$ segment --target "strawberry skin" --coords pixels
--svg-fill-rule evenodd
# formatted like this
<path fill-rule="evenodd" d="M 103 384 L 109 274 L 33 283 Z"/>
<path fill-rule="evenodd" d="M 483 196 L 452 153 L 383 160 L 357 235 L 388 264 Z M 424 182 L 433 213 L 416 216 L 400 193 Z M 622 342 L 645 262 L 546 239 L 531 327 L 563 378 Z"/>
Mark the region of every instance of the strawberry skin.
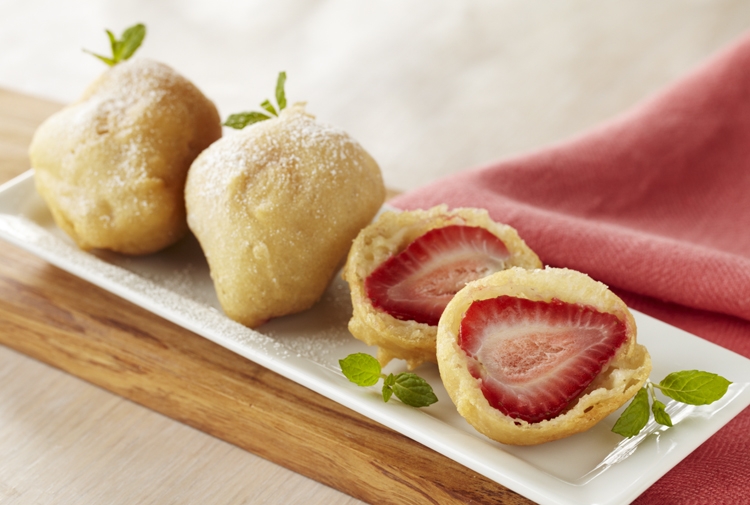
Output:
<path fill-rule="evenodd" d="M 365 279 L 365 292 L 372 305 L 401 320 L 411 320 L 435 326 L 448 302 L 466 283 L 483 277 L 506 268 L 506 260 L 510 258 L 510 254 L 504 242 L 484 228 L 459 225 L 452 225 L 430 230 L 415 240 L 402 251 L 386 260 Z"/>
<path fill-rule="evenodd" d="M 460 326 L 458 343 L 467 355 L 470 373 L 479 381 L 482 392 L 492 407 L 513 418 L 535 423 L 556 417 L 577 397 L 581 394 L 604 368 L 627 338 L 625 323 L 613 314 L 601 312 L 589 306 L 563 302 L 554 298 L 551 302 L 535 301 L 507 296 L 474 301 L 464 314 Z"/>

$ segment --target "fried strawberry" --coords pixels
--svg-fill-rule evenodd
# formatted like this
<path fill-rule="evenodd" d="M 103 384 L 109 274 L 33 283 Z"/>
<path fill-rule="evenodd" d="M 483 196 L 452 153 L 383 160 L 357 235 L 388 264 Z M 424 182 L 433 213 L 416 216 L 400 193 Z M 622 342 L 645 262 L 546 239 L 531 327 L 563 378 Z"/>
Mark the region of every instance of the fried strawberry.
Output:
<path fill-rule="evenodd" d="M 391 257 L 377 268 L 365 281 L 366 294 L 374 306 L 401 320 L 412 320 L 430 325 L 436 325 L 446 305 L 455 294 L 469 282 L 506 268 L 506 261 L 511 255 L 502 240 L 482 227 L 452 225 L 431 230 L 417 238 L 401 252 Z"/>
<path fill-rule="evenodd" d="M 535 270 L 510 268 L 470 283 L 456 294 L 446 308 L 439 322 L 437 337 L 437 355 L 441 378 L 459 413 L 477 430 L 492 439 L 505 444 L 532 445 L 559 439 L 588 430 L 632 398 L 645 382 L 651 369 L 651 361 L 647 349 L 636 342 L 637 332 L 635 320 L 624 302 L 601 283 L 580 272 L 548 267 Z"/>
<path fill-rule="evenodd" d="M 627 338 L 625 323 L 612 314 L 598 311 L 592 307 L 553 299 L 549 302 L 531 300 L 509 296 L 500 296 L 473 302 L 463 316 L 459 331 L 459 345 L 468 355 L 469 371 L 480 383 L 481 390 L 490 405 L 506 415 L 532 423 L 553 418 L 558 415 L 579 395 L 586 389 L 612 358 Z"/>
<path fill-rule="evenodd" d="M 490 274 L 496 270 L 514 267 L 541 268 L 542 264 L 537 255 L 529 248 L 512 227 L 492 220 L 486 210 L 466 208 L 448 210 L 448 206 L 442 205 L 431 209 L 382 213 L 376 221 L 362 230 L 352 245 L 343 274 L 350 287 L 353 313 L 348 327 L 353 336 L 369 345 L 378 345 L 378 359 L 383 367 L 393 358 L 403 359 L 411 370 L 426 361 L 436 361 L 436 345 L 437 323 L 449 299 L 469 281 Z"/>

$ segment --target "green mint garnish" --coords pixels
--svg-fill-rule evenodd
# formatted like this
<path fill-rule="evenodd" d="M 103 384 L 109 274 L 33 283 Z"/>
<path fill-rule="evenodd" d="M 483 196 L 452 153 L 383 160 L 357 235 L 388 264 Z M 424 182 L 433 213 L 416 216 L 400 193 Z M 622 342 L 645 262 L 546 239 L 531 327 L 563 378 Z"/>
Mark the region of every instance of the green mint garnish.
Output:
<path fill-rule="evenodd" d="M 272 115 L 277 116 L 278 116 L 278 114 L 272 103 L 268 100 L 265 100 L 265 101 L 261 103 L 261 107 Z"/>
<path fill-rule="evenodd" d="M 382 391 L 384 402 L 388 402 L 393 394 L 393 386 L 395 383 L 396 378 L 393 374 L 389 374 L 384 380 Z"/>
<path fill-rule="evenodd" d="M 350 381 L 362 387 L 373 386 L 381 379 L 381 367 L 378 361 L 370 355 L 363 353 L 357 353 L 350 355 L 339 361 L 343 373 Z"/>
<path fill-rule="evenodd" d="M 388 402 L 393 394 L 406 405 L 419 408 L 428 406 L 438 401 L 430 385 L 422 378 L 413 373 L 405 372 L 387 375 L 383 374 L 379 362 L 369 354 L 363 353 L 354 353 L 339 361 L 343 373 L 351 382 L 364 387 L 375 385 L 381 378 L 384 380 L 382 390 L 383 402 Z"/>
<path fill-rule="evenodd" d="M 275 93 L 276 100 L 280 111 L 286 107 L 287 101 L 286 103 L 285 89 L 286 73 L 282 71 L 278 75 Z"/>
<path fill-rule="evenodd" d="M 658 400 L 654 400 L 652 404 L 652 413 L 653 411 L 655 421 L 660 424 L 665 426 L 672 427 L 673 425 L 670 417 L 666 410 L 665 404 Z"/>
<path fill-rule="evenodd" d="M 726 392 L 731 382 L 717 374 L 694 370 L 671 373 L 657 386 L 663 394 L 673 399 L 683 403 L 694 405 L 704 405 L 712 403 L 722 397 Z"/>
<path fill-rule="evenodd" d="M 615 424 L 612 431 L 628 438 L 637 435 L 646 425 L 649 418 L 649 403 L 648 394 L 646 388 L 642 388 L 637 393 Z"/>
<path fill-rule="evenodd" d="M 731 382 L 717 374 L 694 370 L 671 373 L 657 385 L 648 380 L 646 385 L 639 391 L 614 425 L 612 431 L 628 438 L 637 435 L 648 422 L 650 416 L 649 411 L 653 412 L 655 421 L 660 424 L 671 427 L 672 421 L 666 410 L 665 404 L 655 398 L 655 389 L 659 389 L 663 394 L 679 402 L 694 405 L 705 405 L 715 402 L 724 396 Z M 652 404 L 649 410 L 649 392 L 652 399 Z"/>
<path fill-rule="evenodd" d="M 265 120 L 270 119 L 270 117 L 260 112 L 243 112 L 245 113 L 231 114 L 223 125 L 237 129 L 241 129 L 251 124 Z"/>
<path fill-rule="evenodd" d="M 146 33 L 146 29 L 144 25 L 139 23 L 125 30 L 119 40 L 110 30 L 106 30 L 110 42 L 112 53 L 112 58 L 100 55 L 84 49 L 84 51 L 89 53 L 96 57 L 108 65 L 113 66 L 122 61 L 129 59 L 141 45 Z"/>
<path fill-rule="evenodd" d="M 239 113 L 230 115 L 223 125 L 237 129 L 242 129 L 247 126 L 255 123 L 277 117 L 281 111 L 285 108 L 287 103 L 284 89 L 286 78 L 286 73 L 282 71 L 278 75 L 275 94 L 276 100 L 276 108 L 268 99 L 262 102 L 260 106 L 265 112 L 252 111 Z"/>
<path fill-rule="evenodd" d="M 396 375 L 394 383 L 391 387 L 396 397 L 406 404 L 415 407 L 426 407 L 438 401 L 430 385 L 422 378 L 412 373 L 403 372 Z"/>

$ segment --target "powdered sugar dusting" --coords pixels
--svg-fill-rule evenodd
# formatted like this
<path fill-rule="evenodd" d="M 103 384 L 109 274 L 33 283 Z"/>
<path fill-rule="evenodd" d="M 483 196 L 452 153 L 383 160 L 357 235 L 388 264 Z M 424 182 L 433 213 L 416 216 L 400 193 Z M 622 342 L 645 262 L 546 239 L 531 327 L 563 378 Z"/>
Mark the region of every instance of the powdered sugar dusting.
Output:
<path fill-rule="evenodd" d="M 328 287 L 320 301 L 309 311 L 276 319 L 265 324 L 259 330 L 282 344 L 291 352 L 297 356 L 306 358 L 332 369 L 337 369 L 338 360 L 346 355 L 342 348 L 351 343 L 353 339 L 347 327 L 352 310 L 351 299 L 348 286 L 338 274 Z M 304 328 L 304 337 L 299 336 L 298 328 Z"/>
<path fill-rule="evenodd" d="M 82 247 L 100 247 L 136 254 L 155 251 L 176 240 L 185 230 L 180 216 L 183 198 L 182 190 L 189 165 L 198 152 L 220 135 L 219 119 L 214 107 L 195 86 L 166 65 L 149 60 L 135 59 L 117 65 L 106 71 L 90 85 L 79 100 L 48 118 L 36 131 L 30 149 L 30 158 L 37 171 L 37 186 L 56 213 L 60 223 Z"/>
<path fill-rule="evenodd" d="M 342 129 L 315 121 L 313 116 L 305 112 L 303 104 L 296 104 L 280 113 L 280 117 L 251 125 L 240 131 L 227 135 L 204 151 L 192 169 L 191 177 L 196 177 L 201 181 L 196 190 L 199 196 L 210 200 L 221 198 L 231 181 L 247 171 L 249 166 L 269 167 L 265 170 L 273 170 L 273 180 L 267 186 L 283 186 L 291 182 L 295 170 L 304 158 L 311 163 L 313 172 L 326 172 L 332 176 L 342 176 L 338 169 L 341 161 L 349 159 L 350 153 L 362 147 Z M 305 177 L 306 183 L 311 184 L 328 179 L 317 177 Z M 357 170 L 363 170 L 363 166 L 359 159 L 351 158 Z"/>
<path fill-rule="evenodd" d="M 255 325 L 270 317 L 295 312 L 311 305 L 320 295 L 341 258 L 345 255 L 353 237 L 381 202 L 377 182 L 382 189 L 382 179 L 377 165 L 358 143 L 341 129 L 319 123 L 298 104 L 282 111 L 279 117 L 256 123 L 238 132 L 232 132 L 206 149 L 191 166 L 185 190 L 188 226 L 204 247 L 218 292 L 222 294 L 222 306 L 233 319 Z M 246 300 L 256 300 L 256 305 L 248 305 Z"/>
<path fill-rule="evenodd" d="M 17 244 L 31 250 L 43 258 L 93 283 L 140 305 L 163 317 L 204 335 L 210 335 L 222 340 L 226 346 L 239 348 L 244 346 L 260 350 L 273 350 L 276 358 L 287 355 L 287 351 L 270 337 L 231 321 L 215 308 L 175 292 L 167 287 L 170 283 L 174 285 L 185 284 L 186 278 L 179 279 L 182 274 L 178 269 L 176 277 L 165 272 L 161 280 L 171 278 L 175 280 L 160 284 L 127 269 L 82 251 L 66 237 L 51 233 L 25 217 L 0 215 L 0 232 L 7 238 L 14 238 L 24 242 Z M 196 284 L 188 282 L 192 287 Z"/>
<path fill-rule="evenodd" d="M 153 145 L 154 132 L 151 128 L 158 116 L 165 117 L 172 115 L 177 104 L 169 95 L 178 86 L 184 87 L 190 84 L 166 65 L 149 60 L 137 59 L 117 65 L 104 73 L 90 85 L 79 101 L 62 111 L 62 115 L 52 118 L 55 127 L 45 129 L 45 134 L 51 135 L 49 146 L 65 146 L 61 151 L 61 167 L 65 175 L 88 180 L 95 179 L 114 188 L 123 188 L 148 175 L 148 160 L 156 155 L 157 146 Z M 109 138 L 107 145 L 112 165 L 86 164 L 86 173 L 81 173 L 76 163 L 104 138 Z"/>

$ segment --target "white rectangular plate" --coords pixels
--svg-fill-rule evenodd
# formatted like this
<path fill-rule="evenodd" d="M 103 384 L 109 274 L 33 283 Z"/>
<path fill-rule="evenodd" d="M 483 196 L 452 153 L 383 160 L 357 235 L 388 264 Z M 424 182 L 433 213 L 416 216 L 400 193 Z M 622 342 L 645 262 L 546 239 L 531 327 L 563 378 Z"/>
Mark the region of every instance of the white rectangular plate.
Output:
<path fill-rule="evenodd" d="M 216 299 L 208 268 L 197 241 L 192 236 L 160 253 L 146 257 L 133 258 L 107 253 L 92 254 L 81 251 L 55 224 L 34 187 L 31 170 L 0 187 L 0 236 L 57 266 L 114 293 L 407 436 L 505 486 L 541 504 L 616 504 L 629 503 L 750 404 L 750 360 L 643 314 L 634 312 L 639 331 L 639 341 L 647 346 L 654 362 L 653 376 L 657 381 L 674 371 L 691 369 L 716 370 L 733 382 L 725 398 L 709 406 L 691 407 L 671 403 L 667 406 L 676 427 L 671 429 L 651 423 L 640 436 L 625 440 L 610 431 L 621 411 L 616 412 L 587 432 L 563 440 L 532 447 L 503 446 L 479 434 L 459 416 L 444 389 L 435 365 L 424 365 L 417 371 L 431 383 L 440 401 L 429 408 L 414 409 L 395 401 L 384 404 L 377 388 L 360 388 L 348 382 L 340 372 L 337 360 L 353 352 L 373 352 L 350 335 L 346 326 L 351 313 L 348 286 L 336 277 L 322 299 L 311 311 L 270 321 L 256 332 L 225 318 Z M 385 371 L 402 371 L 402 363 L 391 363 Z"/>

